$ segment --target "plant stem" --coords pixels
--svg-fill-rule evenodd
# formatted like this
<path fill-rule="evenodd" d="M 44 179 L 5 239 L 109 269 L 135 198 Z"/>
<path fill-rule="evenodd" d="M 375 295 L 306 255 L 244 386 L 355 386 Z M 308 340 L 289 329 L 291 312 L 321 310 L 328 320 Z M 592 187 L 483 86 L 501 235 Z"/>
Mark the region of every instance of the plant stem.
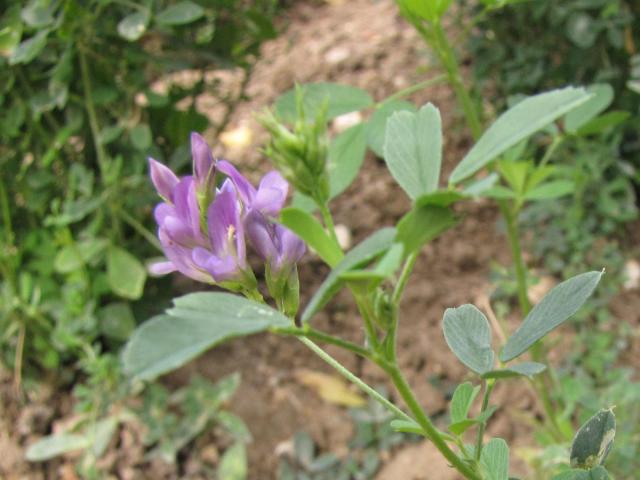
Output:
<path fill-rule="evenodd" d="M 455 468 L 466 478 L 472 480 L 481 480 L 481 477 L 475 472 L 449 447 L 439 431 L 435 427 L 420 405 L 407 382 L 396 364 L 386 369 L 398 391 L 408 407 L 410 411 L 415 417 L 418 424 L 423 428 L 425 435 L 451 464 Z"/>
<path fill-rule="evenodd" d="M 396 92 L 377 104 L 378 107 L 383 104 L 392 101 L 398 100 L 431 86 L 441 83 L 447 79 L 447 75 L 441 74 L 432 78 L 419 83 L 415 84 L 403 89 Z"/>
<path fill-rule="evenodd" d="M 301 342 L 309 348 L 328 364 L 334 368 L 339 373 L 348 380 L 353 383 L 399 418 L 408 421 L 415 422 L 412 418 L 383 396 L 352 373 L 345 367 L 327 353 L 310 339 L 305 337 L 298 337 Z"/>
<path fill-rule="evenodd" d="M 285 335 L 290 335 L 298 337 L 309 337 L 321 342 L 337 346 L 368 359 L 372 358 L 371 352 L 368 350 L 356 344 L 314 329 L 309 327 L 298 328 L 296 327 L 289 327 L 287 328 L 276 328 L 272 329 L 273 333 Z"/>
<path fill-rule="evenodd" d="M 326 202 L 322 203 L 317 203 L 322 216 L 325 226 L 336 245 L 340 246 L 335 229 L 335 227 L 331 213 L 327 203 Z"/>
<path fill-rule="evenodd" d="M 98 164 L 101 174 L 103 182 L 105 182 L 107 173 L 107 155 L 100 139 L 100 131 L 95 108 L 93 101 L 90 75 L 85 53 L 83 49 L 79 47 L 78 52 L 83 90 L 85 107 L 88 117 Z"/>
<path fill-rule="evenodd" d="M 481 451 L 482 451 L 484 434 L 486 426 L 486 422 L 484 422 L 479 425 L 476 442 L 475 457 L 476 461 L 480 461 Z M 484 413 L 488 407 L 489 399 L 495 384 L 495 380 L 489 380 L 485 382 L 485 388 L 480 414 Z"/>
<path fill-rule="evenodd" d="M 18 394 L 20 391 L 22 379 L 22 370 L 24 353 L 24 349 L 26 333 L 26 326 L 24 321 L 21 321 L 19 329 L 18 337 L 15 354 L 14 373 L 14 384 L 15 390 Z"/>
<path fill-rule="evenodd" d="M 506 202 L 500 200 L 499 205 L 507 227 L 507 236 L 511 251 L 516 273 L 517 288 L 519 304 L 522 316 L 525 317 L 531 309 L 531 304 L 528 298 L 527 276 L 526 269 L 522 253 L 519 236 L 519 231 L 517 223 L 517 212 L 513 211 Z"/>
<path fill-rule="evenodd" d="M 421 24 L 416 27 L 427 43 L 431 45 L 434 49 L 447 73 L 448 80 L 454 91 L 462 109 L 474 139 L 478 139 L 482 133 L 482 126 L 479 115 L 478 109 L 471 98 L 468 90 L 464 84 L 455 52 L 449 41 L 443 28 L 439 21 L 432 25 L 430 31 Z"/>
<path fill-rule="evenodd" d="M 540 167 L 544 166 L 550 159 L 557 149 L 562 143 L 564 140 L 564 136 L 555 136 L 552 142 L 546 151 L 544 155 L 539 164 L 539 168 Z"/>
<path fill-rule="evenodd" d="M 417 251 L 410 254 L 407 258 L 404 264 L 400 275 L 393 292 L 392 297 L 392 303 L 397 306 L 399 305 L 401 298 L 411 273 L 415 265 L 418 255 L 419 251 Z"/>

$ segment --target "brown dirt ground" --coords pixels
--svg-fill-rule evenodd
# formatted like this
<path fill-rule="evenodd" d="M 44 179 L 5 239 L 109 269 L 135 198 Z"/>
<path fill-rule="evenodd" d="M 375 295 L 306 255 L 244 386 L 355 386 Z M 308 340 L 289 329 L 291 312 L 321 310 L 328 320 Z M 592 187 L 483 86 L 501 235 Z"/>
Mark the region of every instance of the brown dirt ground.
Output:
<path fill-rule="evenodd" d="M 412 29 L 398 16 L 393 0 L 336 0 L 326 3 L 299 2 L 281 20 L 288 26 L 279 38 L 266 44 L 249 87 L 250 100 L 237 107 L 229 128 L 245 127 L 252 133 L 252 141 L 246 148 L 225 148 L 217 144 L 216 151 L 257 176 L 268 168 L 257 149 L 266 136 L 256 124 L 253 113 L 271 104 L 278 94 L 294 86 L 294 82 L 335 81 L 364 88 L 378 100 L 437 73 L 427 51 Z M 466 303 L 483 303 L 491 290 L 488 275 L 491 262 L 509 263 L 507 243 L 497 227 L 497 211 L 489 202 L 465 205 L 460 224 L 429 245 L 421 255 L 403 301 L 399 342 L 400 362 L 426 411 L 435 415 L 446 409 L 445 391 L 432 386 L 432 379 L 449 388 L 465 377 L 465 368 L 451 355 L 442 337 L 440 323 L 445 308 Z M 344 454 L 352 423 L 345 409 L 328 403 L 295 380 L 295 373 L 303 368 L 330 373 L 330 368 L 294 339 L 260 335 L 224 344 L 164 379 L 168 385 L 183 385 L 191 374 L 199 373 L 214 380 L 237 370 L 242 374 L 242 384 L 230 408 L 244 419 L 255 437 L 249 449 L 250 478 L 256 480 L 274 479 L 278 458 L 275 449 L 300 429 L 309 432 L 322 448 Z M 356 243 L 379 227 L 394 224 L 410 205 L 381 162 L 369 152 L 360 176 L 332 206 L 338 224 L 347 225 Z M 51 462 L 47 468 L 31 467 L 21 461 L 22 447 L 39 434 L 45 433 L 52 420 L 69 409 L 68 399 L 54 408 L 45 406 L 52 393 L 47 392 L 18 414 L 14 402 L 4 402 L 0 415 L 0 475 L 9 479 L 74 478 L 69 462 Z M 207 478 L 197 467 L 212 437 L 202 437 L 180 466 L 168 468 L 136 458 L 138 432 L 122 432 L 113 478 Z M 454 480 L 456 476 L 427 444 L 411 445 L 397 450 L 378 475 L 377 479 Z M 414 94 L 410 99 L 419 105 L 431 100 L 441 110 L 445 135 L 444 179 L 469 146 L 451 91 L 442 85 Z M 496 413 L 489 433 L 507 438 L 518 446 L 530 443 L 530 432 L 520 423 L 512 422 L 508 410 L 536 411 L 534 396 L 519 382 L 506 382 L 496 389 L 494 403 L 511 405 Z M 362 341 L 362 327 L 348 293 L 342 292 L 313 320 L 315 327 L 355 341 Z M 303 304 L 328 272 L 315 257 L 307 254 L 300 267 Z M 343 352 L 327 348 L 339 360 L 370 383 L 377 384 L 386 381 L 381 372 Z M 217 108 L 212 98 L 202 97 L 198 106 L 215 119 Z M 32 426 L 18 432 L 10 422 L 16 418 Z M 235 82 L 234 75 L 215 73 L 226 81 Z M 514 470 L 522 471 L 522 466 L 514 456 Z M 637 293 L 631 301 L 638 303 Z M 638 322 L 636 307 L 633 318 Z"/>

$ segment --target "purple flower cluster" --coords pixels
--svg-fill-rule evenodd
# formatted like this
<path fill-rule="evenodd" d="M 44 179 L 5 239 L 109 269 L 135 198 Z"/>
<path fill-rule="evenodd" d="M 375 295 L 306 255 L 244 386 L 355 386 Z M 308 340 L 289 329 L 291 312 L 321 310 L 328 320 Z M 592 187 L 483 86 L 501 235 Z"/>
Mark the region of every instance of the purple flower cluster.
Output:
<path fill-rule="evenodd" d="M 158 235 L 167 260 L 151 266 L 152 273 L 161 274 L 177 271 L 198 281 L 219 284 L 237 291 L 255 288 L 255 277 L 246 259 L 246 243 L 247 239 L 267 265 L 268 270 L 273 275 L 284 278 L 289 276 L 296 263 L 306 251 L 302 240 L 290 231 L 274 221 L 285 203 L 289 185 L 278 172 L 272 171 L 263 177 L 257 189 L 227 161 L 215 161 L 208 145 L 199 134 L 191 133 L 191 147 L 193 166 L 193 175 L 178 178 L 169 168 L 153 159 L 149 159 L 151 179 L 157 191 L 164 201 L 155 208 L 155 217 L 159 227 Z M 215 179 L 218 172 L 227 176 L 220 188 L 216 187 Z"/>

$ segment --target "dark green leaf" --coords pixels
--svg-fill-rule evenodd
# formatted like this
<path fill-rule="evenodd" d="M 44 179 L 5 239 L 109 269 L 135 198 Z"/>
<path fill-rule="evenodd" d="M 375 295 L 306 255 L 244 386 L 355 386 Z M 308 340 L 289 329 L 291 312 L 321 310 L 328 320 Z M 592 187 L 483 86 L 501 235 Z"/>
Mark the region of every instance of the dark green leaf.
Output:
<path fill-rule="evenodd" d="M 629 117 L 631 113 L 624 111 L 612 111 L 597 117 L 582 126 L 577 130 L 576 134 L 582 136 L 586 136 L 600 133 L 610 128 L 612 128 L 626 121 Z"/>
<path fill-rule="evenodd" d="M 339 278 L 344 272 L 367 264 L 387 250 L 394 242 L 396 231 L 394 228 L 383 228 L 372 235 L 359 244 L 346 254 L 330 273 L 309 302 L 301 317 L 303 322 L 308 322 L 314 314 L 322 308 L 339 290 L 344 282 Z"/>
<path fill-rule="evenodd" d="M 438 109 L 431 104 L 427 104 L 416 113 L 405 111 L 396 112 L 388 120 L 385 134 L 384 157 L 391 174 L 411 199 L 415 199 L 422 195 L 431 193 L 437 190 L 440 173 L 442 152 L 442 136 L 440 115 Z"/>
<path fill-rule="evenodd" d="M 450 308 L 445 311 L 443 323 L 443 329 L 446 342 L 452 351 L 460 361 L 473 371 L 481 375 L 492 370 L 494 362 L 494 353 L 491 348 L 491 332 L 488 320 L 482 312 L 473 305 L 468 304 L 455 308 Z"/>
<path fill-rule="evenodd" d="M 404 244 L 405 249 L 404 254 L 408 255 L 420 249 L 426 243 L 430 241 L 457 223 L 457 219 L 450 209 L 426 204 L 425 206 L 416 206 L 399 221 L 397 227 L 398 231 L 396 240 Z"/>
<path fill-rule="evenodd" d="M 500 116 L 489 128 L 452 172 L 449 181 L 455 184 L 469 177 L 484 167 L 503 153 L 523 140 L 551 123 L 560 117 L 587 101 L 590 97 L 583 88 L 568 87 L 563 89 L 552 91 L 529 97 L 515 105 Z"/>
<path fill-rule="evenodd" d="M 526 351 L 537 341 L 576 313 L 593 292 L 604 273 L 593 271 L 576 276 L 563 282 L 555 287 L 532 309 L 516 332 L 509 338 L 500 355 L 501 361 L 506 362 L 512 360 Z"/>
<path fill-rule="evenodd" d="M 304 94 L 304 105 L 306 118 L 314 118 L 322 107 L 327 101 L 327 119 L 332 119 L 343 114 L 367 108 L 373 104 L 373 100 L 367 92 L 355 87 L 333 83 L 309 83 L 301 86 Z M 297 116 L 295 88 L 288 91 L 276 99 L 275 106 L 277 114 L 285 120 L 294 121 Z"/>
<path fill-rule="evenodd" d="M 101 333 L 106 337 L 118 341 L 126 341 L 130 336 L 136 326 L 135 318 L 129 304 L 122 302 L 114 302 L 102 307 L 98 312 L 98 316 Z"/>
<path fill-rule="evenodd" d="M 303 210 L 292 207 L 282 209 L 280 219 L 283 224 L 299 236 L 329 265 L 333 267 L 344 257 L 339 245 L 328 235 L 319 221 L 309 213 Z"/>
<path fill-rule="evenodd" d="M 291 320 L 270 307 L 229 293 L 213 292 L 200 292 L 187 295 L 174 300 L 175 307 L 167 311 L 167 314 L 154 317 L 136 329 L 126 346 L 122 356 L 125 373 L 137 380 L 151 380 L 162 374 L 178 368 L 212 347 L 230 338 L 261 332 L 271 327 L 283 327 L 291 325 Z"/>
<path fill-rule="evenodd" d="M 588 469 L 596 467 L 603 464 L 611 449 L 614 440 L 616 429 L 616 421 L 612 409 L 602 409 L 584 424 L 582 426 L 577 433 L 572 444 L 570 456 L 571 466 L 574 467 Z"/>
<path fill-rule="evenodd" d="M 142 123 L 132 128 L 129 133 L 131 141 L 133 145 L 136 149 L 140 151 L 144 151 L 148 150 L 151 146 L 152 142 L 152 133 L 150 128 L 148 124 Z"/>
<path fill-rule="evenodd" d="M 415 199 L 415 206 L 420 207 L 429 205 L 443 207 L 447 207 L 461 200 L 468 198 L 468 196 L 463 193 L 452 190 L 443 190 L 423 195 Z"/>
<path fill-rule="evenodd" d="M 542 372 L 546 369 L 546 365 L 535 362 L 521 362 L 523 363 L 508 366 L 502 369 L 489 371 L 481 376 L 486 379 L 493 378 L 508 378 L 521 376 L 525 376 L 532 378 L 533 376 Z"/>

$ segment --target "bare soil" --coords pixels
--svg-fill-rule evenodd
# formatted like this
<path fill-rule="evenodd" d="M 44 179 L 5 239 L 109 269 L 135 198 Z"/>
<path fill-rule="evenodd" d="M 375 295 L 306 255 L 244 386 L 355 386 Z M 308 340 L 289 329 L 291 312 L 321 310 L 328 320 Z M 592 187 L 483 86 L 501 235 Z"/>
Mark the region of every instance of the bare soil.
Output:
<path fill-rule="evenodd" d="M 218 153 L 235 162 L 242 170 L 253 172 L 256 178 L 268 168 L 257 149 L 265 137 L 253 116 L 296 82 L 329 81 L 344 83 L 364 88 L 378 101 L 398 90 L 438 74 L 424 44 L 398 15 L 393 0 L 333 0 L 329 2 L 299 2 L 287 12 L 281 23 L 287 27 L 277 39 L 266 44 L 249 86 L 250 100 L 237 107 L 229 129 L 244 129 L 252 135 L 248 146 L 225 147 L 210 138 Z M 403 300 L 399 344 L 400 363 L 426 410 L 437 418 L 445 411 L 447 397 L 456 383 L 465 378 L 466 370 L 447 349 L 440 330 L 444 309 L 466 303 L 486 304 L 491 288 L 488 278 L 491 262 L 508 263 L 510 254 L 493 205 L 483 202 L 467 205 L 458 213 L 463 221 L 423 250 Z M 255 438 L 249 449 L 250 478 L 256 480 L 274 479 L 278 460 L 276 450 L 298 430 L 307 430 L 323 449 L 345 454 L 352 427 L 346 409 L 323 401 L 316 393 L 296 380 L 296 372 L 305 369 L 331 373 L 330 368 L 294 339 L 263 334 L 226 343 L 164 379 L 167 385 L 182 386 L 196 372 L 214 380 L 239 370 L 243 380 L 230 408 L 245 420 Z M 27 465 L 22 459 L 24 446 L 51 429 L 51 422 L 70 411 L 69 399 L 46 391 L 21 408 L 3 393 L 3 409 L 0 413 L 0 477 L 9 479 L 76 478 L 71 466 L 73 458 L 40 466 Z M 356 243 L 380 227 L 394 224 L 409 207 L 409 202 L 389 174 L 382 162 L 369 153 L 359 178 L 332 206 L 337 223 L 347 226 Z M 112 449 L 116 451 L 112 478 L 211 478 L 206 475 L 207 452 L 215 446 L 215 438 L 205 435 L 181 457 L 180 465 L 169 466 L 146 462 L 137 443 L 140 432 L 122 432 Z M 397 449 L 380 472 L 377 480 L 452 480 L 458 478 L 428 444 L 415 444 Z M 470 145 L 452 94 L 445 84 L 417 93 L 410 98 L 418 105 L 432 101 L 441 111 L 445 141 L 444 179 Z M 528 444 L 532 437 L 526 426 L 512 421 L 511 410 L 534 412 L 539 408 L 526 386 L 516 381 L 500 385 L 495 394 L 495 404 L 509 404 L 496 413 L 489 432 L 515 442 L 516 446 Z M 312 321 L 317 328 L 357 342 L 363 340 L 362 326 L 349 295 L 343 291 Z M 305 303 L 329 271 L 310 253 L 300 265 L 302 299 Z M 373 385 L 386 382 L 382 372 L 339 350 L 327 348 L 336 358 Z M 214 118 L 218 114 L 213 99 L 204 97 L 199 100 L 199 107 Z M 524 473 L 522 464 L 513 456 L 514 470 Z M 219 74 L 228 82 L 236 81 L 235 75 Z M 9 377 L 3 378 L 4 392 L 8 392 Z M 637 325 L 639 321 L 637 308 L 631 313 Z M 621 316 L 629 313 L 623 301 Z M 638 304 L 637 294 L 631 302 Z"/>

